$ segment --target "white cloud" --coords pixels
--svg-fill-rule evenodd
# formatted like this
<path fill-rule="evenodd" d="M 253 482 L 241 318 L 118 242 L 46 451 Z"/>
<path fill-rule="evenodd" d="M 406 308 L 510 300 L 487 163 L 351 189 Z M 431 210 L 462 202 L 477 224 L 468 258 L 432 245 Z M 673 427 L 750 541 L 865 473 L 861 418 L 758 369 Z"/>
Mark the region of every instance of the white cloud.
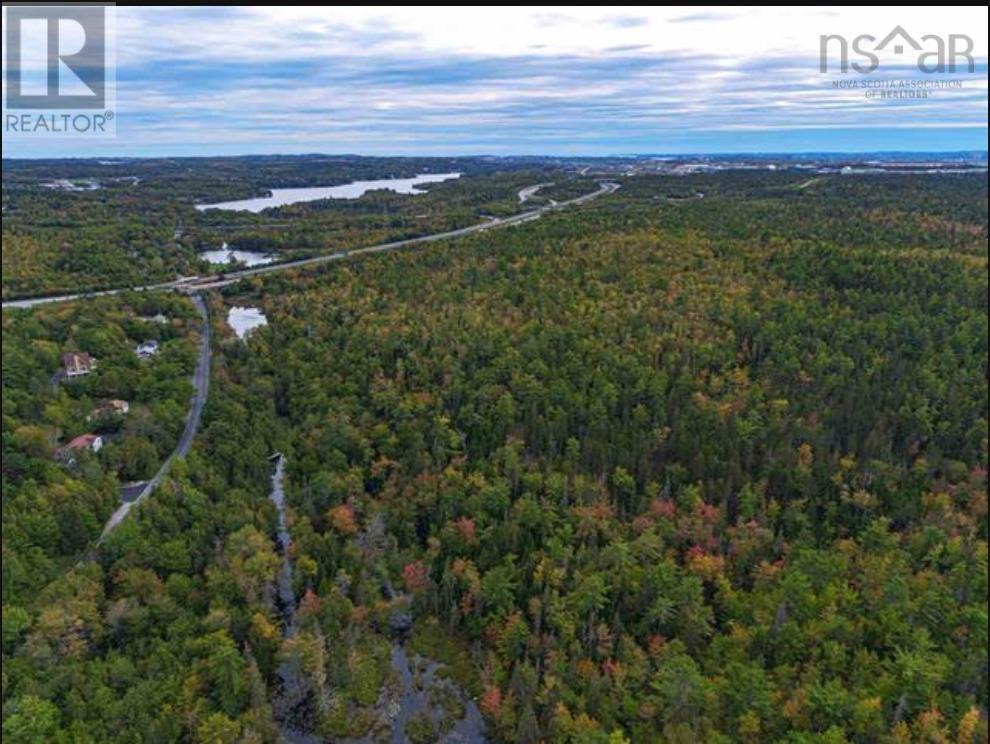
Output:
<path fill-rule="evenodd" d="M 661 143 L 702 130 L 724 131 L 856 127 L 987 126 L 987 8 L 913 7 L 892 8 L 656 8 L 576 7 L 477 8 L 151 7 L 116 9 L 120 145 L 251 142 L 264 150 L 288 142 L 334 149 L 412 142 L 429 151 L 431 143 L 627 138 Z M 829 77 L 818 74 L 819 34 L 882 35 L 898 24 L 914 35 L 970 33 L 982 68 L 957 91 L 942 91 L 928 101 L 868 102 L 860 91 L 832 90 Z"/>
<path fill-rule="evenodd" d="M 816 57 L 820 34 L 835 33 L 853 36 L 867 32 L 881 37 L 898 24 L 914 35 L 964 33 L 973 37 L 978 55 L 987 58 L 987 7 L 940 7 L 935 10 L 931 6 L 814 8 L 760 7 L 706 12 L 696 6 L 659 8 L 573 7 L 462 8 L 445 6 L 407 7 L 253 7 L 248 8 L 201 10 L 179 7 L 117 8 L 122 53 L 129 59 L 146 59 L 148 54 L 243 61 L 346 54 L 421 53 L 433 55 L 516 56 L 594 55 L 626 49 L 655 54 L 687 51 L 702 58 L 731 60 L 790 55 Z"/>

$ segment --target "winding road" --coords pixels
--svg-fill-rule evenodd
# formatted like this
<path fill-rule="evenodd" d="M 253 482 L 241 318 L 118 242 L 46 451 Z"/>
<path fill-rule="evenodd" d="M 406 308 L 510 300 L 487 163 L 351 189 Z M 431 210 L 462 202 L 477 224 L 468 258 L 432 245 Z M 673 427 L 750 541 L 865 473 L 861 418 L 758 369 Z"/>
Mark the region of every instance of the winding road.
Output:
<path fill-rule="evenodd" d="M 192 378 L 194 393 L 183 432 L 174 450 L 161 466 L 153 478 L 143 485 L 139 493 L 130 500 L 125 500 L 111 516 L 105 525 L 97 544 L 103 541 L 126 517 L 130 511 L 153 491 L 166 477 L 174 461 L 187 455 L 193 442 L 208 395 L 211 348 L 211 331 L 208 309 L 202 297 L 194 294 L 192 298 L 202 319 L 197 365 Z"/>
<path fill-rule="evenodd" d="M 106 523 L 97 544 L 103 541 L 126 517 L 133 508 L 147 497 L 165 478 L 175 460 L 186 456 L 194 439 L 208 394 L 211 346 L 211 332 L 208 309 L 199 292 L 229 285 L 247 277 L 322 264 L 361 255 L 391 251 L 411 245 L 430 243 L 528 222 L 539 218 L 548 213 L 583 204 L 601 196 L 614 193 L 620 185 L 613 182 L 600 182 L 597 190 L 566 201 L 555 202 L 507 217 L 489 218 L 484 222 L 458 229 L 329 254 L 229 272 L 215 277 L 189 277 L 170 282 L 71 294 L 6 301 L 2 302 L 2 309 L 30 308 L 37 305 L 118 294 L 130 291 L 178 291 L 190 294 L 203 320 L 197 366 L 193 376 L 194 393 L 184 430 L 176 447 L 152 479 L 143 484 L 128 484 L 122 492 L 123 502 Z M 538 184 L 520 192 L 520 200 L 527 191 L 526 199 L 545 184 Z"/>
<path fill-rule="evenodd" d="M 518 192 L 518 197 L 519 203 L 524 203 L 535 196 L 539 190 L 545 187 L 549 187 L 555 184 L 552 182 L 545 182 L 525 187 Z M 551 205 L 557 203 L 553 200 L 548 200 Z"/>

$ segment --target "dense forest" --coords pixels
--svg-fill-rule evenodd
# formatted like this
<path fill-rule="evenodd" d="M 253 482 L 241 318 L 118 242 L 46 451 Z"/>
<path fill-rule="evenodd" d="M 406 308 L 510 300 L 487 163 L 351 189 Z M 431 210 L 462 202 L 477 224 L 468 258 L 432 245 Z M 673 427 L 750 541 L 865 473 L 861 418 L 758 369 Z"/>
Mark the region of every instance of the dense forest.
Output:
<path fill-rule="evenodd" d="M 150 479 L 175 445 L 184 424 L 191 387 L 189 380 L 196 358 L 198 316 L 188 300 L 169 295 L 100 298 L 78 303 L 4 312 L 2 370 L 3 416 L 3 604 L 23 602 L 61 573 L 100 535 L 103 524 L 117 503 L 120 484 Z M 93 366 L 88 375 L 65 377 L 62 354 L 80 351 L 91 356 Z M 99 435 L 103 444 L 99 451 L 68 451 L 66 445 L 79 435 Z M 135 347 L 150 340 L 160 343 L 154 358 L 139 359 Z M 112 409 L 108 401 L 126 403 L 126 411 Z"/>
<path fill-rule="evenodd" d="M 61 291 L 137 286 L 215 271 L 199 254 L 226 243 L 240 250 L 262 251 L 280 259 L 299 258 L 464 227 L 489 217 L 510 214 L 518 209 L 517 191 L 529 184 L 549 180 L 550 164 L 474 158 L 254 157 L 244 158 L 207 158 L 27 161 L 3 161 L 3 299 L 48 295 Z M 269 209 L 261 213 L 197 210 L 194 205 L 265 195 L 275 188 L 341 185 L 354 180 L 414 176 L 421 173 L 462 173 L 461 180 L 423 185 L 423 194 L 414 199 L 385 190 L 375 190 L 356 200 L 322 200 Z M 560 172 L 560 181 L 582 194 L 588 182 Z"/>
<path fill-rule="evenodd" d="M 69 423 L 89 391 L 73 402 L 46 387 L 56 353 L 80 339 L 87 323 L 113 324 L 127 337 L 126 299 L 4 313 L 3 735 L 13 741 L 277 741 L 287 720 L 278 705 L 281 664 L 301 669 L 306 729 L 320 740 L 384 736 L 396 611 L 412 613 L 406 644 L 478 704 L 490 740 L 502 742 L 979 742 L 987 740 L 987 179 L 984 175 L 809 176 L 805 173 L 729 172 L 682 177 L 628 176 L 617 194 L 506 230 L 242 282 L 209 297 L 217 335 L 210 397 L 192 456 L 84 562 L 65 560 L 82 546 L 60 543 L 67 524 L 99 522 L 112 496 L 114 461 L 75 475 L 52 463 L 39 431 Z M 285 455 L 295 622 L 288 636 L 274 588 L 280 565 L 270 487 L 274 452 Z M 441 715 L 413 717 L 403 732 L 409 741 L 437 741 L 464 712 L 462 699 L 436 699 Z M 224 325 L 230 304 L 262 307 L 269 323 L 240 341 Z M 176 298 L 148 294 L 188 321 L 195 311 Z M 566 181 L 540 191 L 540 199 L 569 198 Z"/>

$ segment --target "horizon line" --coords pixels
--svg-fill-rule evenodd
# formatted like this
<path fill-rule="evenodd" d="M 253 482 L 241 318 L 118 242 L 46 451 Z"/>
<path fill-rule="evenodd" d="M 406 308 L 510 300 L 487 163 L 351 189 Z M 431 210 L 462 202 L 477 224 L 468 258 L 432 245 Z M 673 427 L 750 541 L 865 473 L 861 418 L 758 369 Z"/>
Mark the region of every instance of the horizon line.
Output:
<path fill-rule="evenodd" d="M 815 155 L 819 156 L 920 155 L 988 155 L 988 148 L 916 149 L 902 149 L 876 150 L 760 150 L 688 151 L 682 152 L 638 151 L 592 154 L 556 154 L 552 153 L 537 155 L 522 153 L 513 154 L 479 153 L 432 154 L 363 154 L 359 152 L 329 152 L 321 151 L 299 152 L 245 152 L 232 154 L 208 153 L 193 155 L 145 154 L 139 155 L 114 155 L 110 154 L 78 156 L 67 155 L 55 156 L 34 155 L 14 156 L 2 156 L 2 161 L 52 161 L 87 160 L 98 161 L 172 159 L 225 159 L 273 157 L 315 157 L 385 159 L 513 159 L 547 160 L 552 159 L 572 160 L 577 159 L 642 158 L 751 157 L 794 157 Z"/>

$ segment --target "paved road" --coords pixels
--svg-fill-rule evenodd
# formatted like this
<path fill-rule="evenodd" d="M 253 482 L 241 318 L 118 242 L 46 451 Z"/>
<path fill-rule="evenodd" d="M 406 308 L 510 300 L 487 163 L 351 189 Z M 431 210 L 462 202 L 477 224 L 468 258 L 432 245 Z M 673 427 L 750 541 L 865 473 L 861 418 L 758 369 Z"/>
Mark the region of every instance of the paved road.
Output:
<path fill-rule="evenodd" d="M 143 286 L 57 296 L 8 301 L 2 303 L 2 308 L 25 308 L 47 303 L 120 293 L 126 291 L 174 290 L 192 293 L 202 290 L 227 286 L 247 277 L 321 264 L 341 260 L 358 255 L 390 251 L 410 245 L 434 242 L 513 225 L 517 225 L 540 218 L 544 214 L 583 204 L 601 196 L 613 193 L 619 188 L 619 183 L 601 182 L 597 190 L 573 199 L 540 207 L 507 217 L 489 219 L 484 222 L 455 230 L 303 259 L 229 272 L 217 277 L 206 277 L 197 281 L 188 279 Z"/>
<path fill-rule="evenodd" d="M 117 294 L 128 291 L 176 290 L 190 293 L 203 320 L 197 366 L 193 378 L 195 392 L 183 433 L 174 451 L 162 465 L 156 475 L 141 488 L 134 487 L 124 493 L 127 498 L 108 520 L 99 539 L 97 545 L 124 520 L 132 508 L 142 501 L 163 481 L 175 459 L 185 457 L 191 447 L 208 394 L 211 342 L 211 331 L 208 310 L 198 291 L 227 285 L 246 277 L 340 260 L 357 255 L 391 251 L 405 246 L 438 241 L 523 223 L 540 218 L 544 214 L 583 204 L 600 196 L 613 193 L 619 188 L 619 183 L 601 182 L 597 190 L 573 199 L 541 207 L 504 218 L 492 218 L 472 226 L 422 237 L 408 239 L 337 253 L 227 273 L 222 279 L 214 280 L 210 278 L 198 282 L 187 279 L 150 285 L 2 302 L 2 308 L 27 308 L 37 305 L 100 296 Z M 95 553 L 91 549 L 89 558 Z"/>
<path fill-rule="evenodd" d="M 121 485 L 119 489 L 120 493 L 121 501 L 126 502 L 132 502 L 139 498 L 143 493 L 147 485 L 148 481 L 140 481 Z"/>
<path fill-rule="evenodd" d="M 28 308 L 38 305 L 95 297 L 119 294 L 126 291 L 166 290 L 174 289 L 178 282 L 168 282 L 137 287 L 130 287 L 98 291 L 93 291 L 70 294 L 4 301 L 2 303 L 2 309 L 15 308 Z"/>
<path fill-rule="evenodd" d="M 108 520 L 98 541 L 102 542 L 126 517 L 131 509 L 145 498 L 164 480 L 174 461 L 187 455 L 195 436 L 208 395 L 211 343 L 211 330 L 207 306 L 200 295 L 193 295 L 193 299 L 202 319 L 198 360 L 192 380 L 195 392 L 187 416 L 185 428 L 174 451 L 166 460 L 152 479 L 134 492 L 127 494 L 132 499 L 124 501 Z"/>
<path fill-rule="evenodd" d="M 525 203 L 537 193 L 540 189 L 554 185 L 553 182 L 545 182 L 526 187 L 522 189 L 518 192 L 518 199 L 520 203 Z M 554 203 L 552 199 L 550 203 Z"/>
<path fill-rule="evenodd" d="M 382 244 L 303 259 L 267 265 L 226 273 L 221 277 L 208 277 L 198 281 L 179 283 L 172 288 L 182 291 L 192 292 L 226 286 L 248 277 L 343 260 L 354 256 L 391 251 L 411 245 L 435 242 L 523 223 L 537 219 L 549 212 L 559 211 L 588 202 L 603 195 L 614 193 L 619 187 L 618 183 L 602 182 L 597 190 L 570 200 L 540 207 L 507 217 L 490 219 L 467 227 L 430 235 L 400 240 Z"/>

